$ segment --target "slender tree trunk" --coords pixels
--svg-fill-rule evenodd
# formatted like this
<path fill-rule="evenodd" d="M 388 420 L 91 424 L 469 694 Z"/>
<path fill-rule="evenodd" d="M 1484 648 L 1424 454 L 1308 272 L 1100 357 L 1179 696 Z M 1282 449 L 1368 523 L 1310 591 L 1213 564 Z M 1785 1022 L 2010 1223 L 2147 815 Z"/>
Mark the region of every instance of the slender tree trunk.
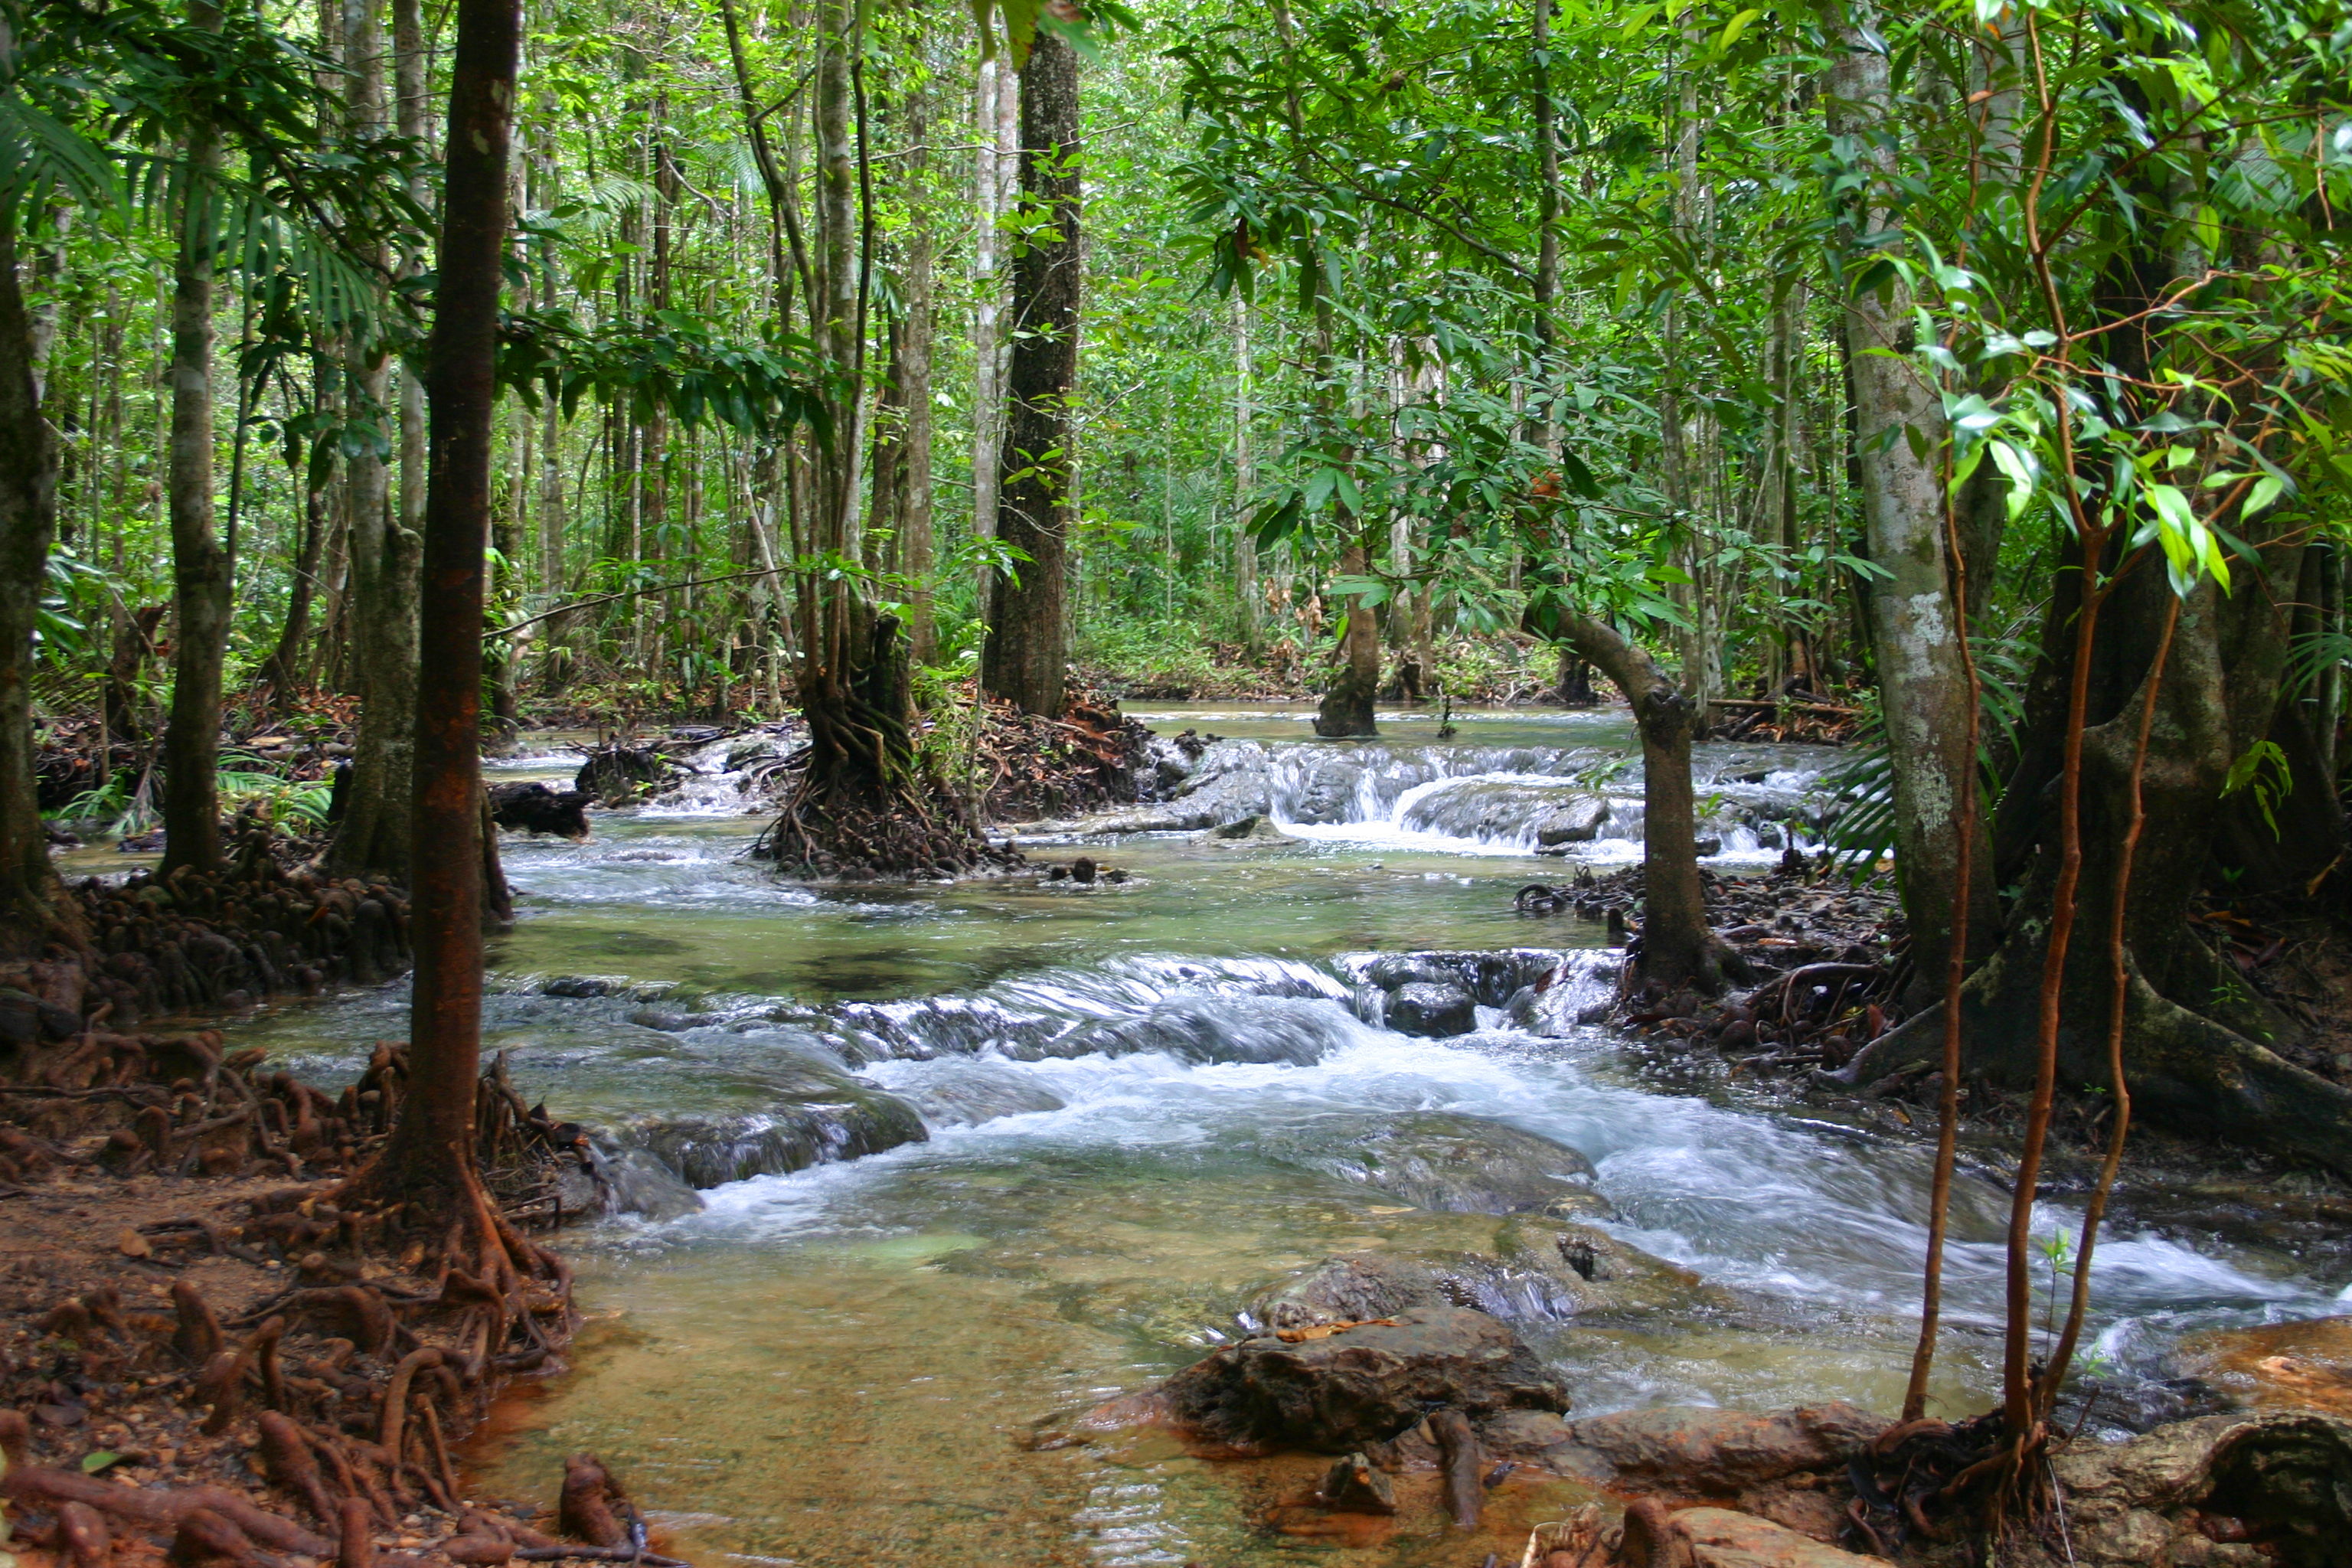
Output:
<path fill-rule="evenodd" d="M 31 322 L 21 290 L 14 211 L 0 204 L 0 957 L 37 958 L 51 940 L 79 947 L 86 940 L 78 900 L 69 897 L 51 864 L 37 805 L 31 704 L 34 639 L 55 521 L 58 454 L 35 378 Z M 0 59 L 5 59 L 10 40 L 0 31 Z"/>
<path fill-rule="evenodd" d="M 903 292 L 905 306 L 896 372 L 905 418 L 898 524 L 900 569 L 910 580 L 908 636 L 912 661 L 928 665 L 936 656 L 931 580 L 935 561 L 933 453 L 933 360 L 936 318 L 929 138 L 933 107 L 928 84 L 909 88 L 904 121 L 907 146 L 901 166 L 913 218 L 903 239 Z"/>
<path fill-rule="evenodd" d="M 304 463 L 293 476 L 303 498 L 303 526 L 291 573 L 287 610 L 278 642 L 262 669 L 260 679 L 282 700 L 302 684 L 306 668 L 305 651 L 310 637 L 311 615 L 329 525 L 328 512 L 329 496 L 323 475 L 319 484 L 311 484 Z"/>
<path fill-rule="evenodd" d="M 1234 302 L 1234 489 L 1233 504 L 1235 587 L 1239 622 L 1244 651 L 1255 656 L 1263 639 L 1260 597 L 1258 549 L 1247 508 L 1257 480 L 1252 440 L 1253 407 L 1253 371 L 1248 303 L 1237 298 Z"/>
<path fill-rule="evenodd" d="M 1013 322 L 1014 339 L 1008 380 L 1010 407 L 999 469 L 997 534 L 1031 559 L 999 580 L 981 672 L 982 688 L 1031 713 L 1057 718 L 1063 709 L 1067 643 L 1065 599 L 1074 448 L 1071 395 L 1076 383 L 1081 279 L 1079 135 L 1076 54 L 1058 34 L 1039 33 L 1022 76 L 1020 175 L 1024 205 L 1039 221 L 1014 261 Z"/>
<path fill-rule="evenodd" d="M 1979 845 L 1969 888 L 1958 886 L 1958 847 L 1954 830 L 1963 770 L 1975 765 L 1967 752 L 1969 690 L 1948 588 L 1943 482 L 1937 456 L 1948 440 L 1938 390 L 1911 357 L 1913 306 L 1907 292 L 1892 275 L 1881 288 L 1856 293 L 1851 278 L 1869 265 L 1866 256 L 1850 256 L 1844 310 L 1856 422 L 1856 456 L 1869 558 L 1886 574 L 1870 585 L 1869 617 L 1894 778 L 1896 857 L 1914 964 L 1914 999 L 1924 1005 L 1940 991 L 1955 909 L 1966 899 L 1973 946 L 1986 952 L 1999 931 L 1988 845 Z M 1869 135 L 1886 122 L 1893 104 L 1886 55 L 1864 38 L 1862 9 L 1850 5 L 1840 16 L 1829 86 L 1832 131 L 1840 135 Z M 1880 228 L 1880 216 L 1865 207 L 1852 217 L 1863 234 Z M 1873 170 L 1884 174 L 1888 153 L 1873 153 Z"/>
<path fill-rule="evenodd" d="M 479 1063 L 484 902 L 479 741 L 487 539 L 492 507 L 498 315 L 507 213 L 507 171 L 520 25 L 515 0 L 459 0 L 446 142 L 446 179 L 428 363 L 430 463 L 425 519 L 423 645 L 431 650 L 417 686 L 414 757 L 412 941 L 415 955 L 407 1099 L 378 1169 L 378 1183 L 434 1212 L 436 1225 L 484 1217 L 476 1165 L 474 1106 Z"/>
<path fill-rule="evenodd" d="M 973 429 L 974 539 L 993 537 L 997 523 L 1000 456 L 1004 434 L 1004 341 L 1003 220 L 1019 153 L 1019 82 L 1008 57 L 981 62 L 975 94 L 975 203 L 977 220 L 973 263 L 975 281 Z M 982 563 L 977 580 L 979 614 L 983 622 L 990 617 L 993 573 Z"/>
<path fill-rule="evenodd" d="M 1556 111 L 1550 84 L 1550 21 L 1556 0 L 1535 0 L 1532 33 L 1533 112 L 1538 158 L 1538 247 L 1537 270 L 1533 286 L 1535 308 L 1534 327 L 1539 355 L 1548 361 L 1555 346 L 1556 325 L 1553 317 L 1559 280 L 1559 214 L 1562 204 Z M 1547 420 L 1545 446 L 1549 450 L 1556 439 Z"/>
<path fill-rule="evenodd" d="M 215 531 L 213 369 L 217 184 L 223 153 L 217 126 L 200 117 L 188 132 L 173 303 L 172 405 L 168 489 L 173 560 L 175 634 L 173 695 L 163 750 L 166 871 L 184 866 L 210 873 L 222 865 L 217 776 L 223 676 L 230 615 L 233 564 Z M 200 31 L 218 28 L 222 14 L 207 0 L 191 0 L 189 20 Z"/>
<path fill-rule="evenodd" d="M 351 675 L 362 704 L 345 809 L 326 861 L 331 873 L 407 881 L 418 658 L 417 627 L 421 539 L 410 506 L 422 504 L 422 484 L 404 495 L 395 513 L 388 468 L 381 457 L 362 450 L 347 458 L 345 489 L 350 613 L 348 645 Z M 344 0 L 349 110 L 355 135 L 380 136 L 383 130 L 383 37 L 373 0 Z M 347 382 L 353 418 L 388 421 L 403 456 L 404 475 L 423 476 L 425 453 L 410 444 L 407 412 L 392 407 L 389 356 L 380 339 L 365 338 L 352 343 Z"/>

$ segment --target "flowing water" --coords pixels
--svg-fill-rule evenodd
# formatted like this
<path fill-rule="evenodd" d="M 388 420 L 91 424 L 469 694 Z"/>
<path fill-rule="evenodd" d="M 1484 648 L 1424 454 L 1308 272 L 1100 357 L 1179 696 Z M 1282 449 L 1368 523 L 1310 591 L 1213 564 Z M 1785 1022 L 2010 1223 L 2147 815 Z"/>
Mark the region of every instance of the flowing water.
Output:
<path fill-rule="evenodd" d="M 1216 1465 L 1148 1433 L 1068 1440 L 1075 1415 L 1159 1379 L 1229 1336 L 1258 1288 L 1338 1252 L 1475 1249 L 1496 1221 L 1422 1207 L 1350 1177 L 1368 1131 L 1431 1117 L 1543 1135 L 1583 1155 L 1619 1237 L 1703 1278 L 1581 1319 L 1534 1290 L 1496 1298 L 1590 1413 L 1658 1402 L 1767 1405 L 1838 1397 L 1892 1409 L 1906 1366 L 1928 1173 L 1923 1152 L 1705 1079 L 1662 1085 L 1575 1010 L 1606 993 L 1612 961 L 1598 926 L 1513 917 L 1512 891 L 1568 868 L 1526 853 L 1564 803 L 1605 801 L 1608 814 L 1569 853 L 1604 861 L 1638 852 L 1638 784 L 1622 715 L 1461 714 L 1449 740 L 1427 719 L 1392 719 L 1380 742 L 1317 743 L 1298 709 L 1137 710 L 1163 734 L 1216 735 L 1187 788 L 1222 757 L 1268 820 L 1236 838 L 1169 833 L 1032 846 L 1047 861 L 1092 854 L 1129 880 L 830 890 L 785 886 L 740 857 L 758 827 L 712 750 L 676 797 L 598 817 L 593 842 L 505 840 L 520 918 L 497 946 L 488 1031 L 527 1093 L 604 1134 L 612 1169 L 654 1175 L 655 1214 L 601 1221 L 567 1237 L 590 1319 L 570 1373 L 510 1401 L 474 1454 L 485 1494 L 550 1498 L 565 1452 L 596 1450 L 707 1559 L 819 1564 L 1274 1563 L 1307 1550 L 1352 1564 L 1470 1563 L 1573 1493 L 1515 1479 L 1496 1493 L 1496 1534 L 1450 1538 L 1425 1509 L 1360 1538 L 1292 1537 L 1258 1527 L 1263 1506 L 1308 1488 L 1312 1465 Z M 2263 1247 L 2154 1229 L 2103 1247 L 2094 1299 L 2104 1352 L 2137 1366 L 2188 1329 L 2328 1311 L 2342 1283 Z M 1820 822 L 1818 750 L 1721 745 L 1699 758 L 1725 865 L 1760 862 Z M 1936 1396 L 1948 1412 L 1978 1408 L 1994 1381 L 2004 1194 L 1963 1180 L 1947 1295 L 1953 1325 Z M 1527 950 L 1479 970 L 1479 1028 L 1442 1041 L 1380 1028 L 1380 953 Z M 238 1031 L 327 1079 L 404 1028 L 400 986 L 267 1012 Z M 1538 1033 L 1514 986 L 1559 963 L 1570 977 Z M 566 758 L 504 764 L 505 777 L 562 777 Z"/>

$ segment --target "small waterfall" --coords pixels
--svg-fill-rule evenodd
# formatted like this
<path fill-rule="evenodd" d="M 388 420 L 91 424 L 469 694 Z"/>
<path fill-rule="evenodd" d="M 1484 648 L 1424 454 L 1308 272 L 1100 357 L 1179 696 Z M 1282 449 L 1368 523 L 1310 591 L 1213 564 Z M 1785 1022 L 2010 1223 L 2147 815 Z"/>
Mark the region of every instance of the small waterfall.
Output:
<path fill-rule="evenodd" d="M 675 785 L 646 802 L 640 814 L 646 816 L 728 816 L 763 811 L 768 806 L 768 783 L 781 764 L 792 741 L 782 727 L 773 730 L 713 739 L 670 755 L 684 774 Z"/>

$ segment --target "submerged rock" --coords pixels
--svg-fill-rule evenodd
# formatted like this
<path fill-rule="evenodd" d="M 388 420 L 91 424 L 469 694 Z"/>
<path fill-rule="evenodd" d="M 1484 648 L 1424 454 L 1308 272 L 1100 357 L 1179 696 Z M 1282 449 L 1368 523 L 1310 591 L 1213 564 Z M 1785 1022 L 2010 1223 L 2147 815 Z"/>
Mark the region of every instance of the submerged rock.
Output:
<path fill-rule="evenodd" d="M 1035 1048 L 1007 1047 L 1005 1054 L 1033 1059 L 1042 1056 L 1123 1055 L 1157 1051 L 1188 1062 L 1312 1065 L 1334 1050 L 1362 1037 L 1359 1021 L 1335 1002 L 1321 998 L 1257 996 L 1243 998 L 1174 997 L 1160 1002 L 1146 1014 L 1087 1026 Z"/>
<path fill-rule="evenodd" d="M 698 1194 L 655 1154 L 646 1149 L 635 1148 L 597 1154 L 597 1173 L 609 1196 L 609 1206 L 614 1213 L 637 1215 L 656 1222 L 664 1222 L 703 1210 L 705 1204 Z"/>
<path fill-rule="evenodd" d="M 907 1087 L 906 1095 L 930 1126 L 940 1127 L 977 1125 L 1008 1116 L 1063 1110 L 1066 1102 L 1039 1084 L 1014 1072 L 978 1063 L 956 1063 L 931 1069 L 919 1085 Z"/>
<path fill-rule="evenodd" d="M 2352 1419 L 2352 1318 L 2341 1316 L 2210 1331 L 2187 1340 L 2173 1352 L 2173 1367 L 2181 1374 L 2197 1379 L 2220 1403 L 2252 1409 L 2308 1409 Z"/>
<path fill-rule="evenodd" d="M 649 1152 L 694 1189 L 705 1189 L 758 1175 L 791 1173 L 821 1163 L 853 1159 L 929 1138 L 924 1121 L 914 1106 L 853 1079 L 809 1066 L 772 1066 L 765 1075 L 782 1093 L 765 1110 L 734 1114 L 709 1114 L 639 1122 L 620 1131 L 623 1145 Z"/>
<path fill-rule="evenodd" d="M 1476 1027 L 1475 1003 L 1471 994 L 1458 986 L 1433 982 L 1412 982 L 1401 986 L 1389 995 L 1384 1013 L 1386 1026 L 1399 1033 L 1418 1037 L 1445 1038 L 1471 1032 Z"/>
<path fill-rule="evenodd" d="M 1507 1125 L 1445 1112 L 1415 1112 L 1389 1117 L 1337 1114 L 1318 1117 L 1265 1137 L 1261 1151 L 1286 1163 L 1305 1166 L 1388 1193 L 1412 1206 L 1438 1211 L 1500 1215 L 1548 1210 L 1565 1204 L 1570 1212 L 1607 1214 L 1610 1205 L 1593 1188 L 1596 1173 L 1581 1153 L 1561 1143 Z"/>
<path fill-rule="evenodd" d="M 1728 1294 L 1709 1287 L 1696 1275 L 1631 1247 L 1592 1226 L 1543 1216 L 1430 1215 L 1413 1215 L 1393 1227 L 1384 1247 L 1330 1258 L 1270 1285 L 1254 1297 L 1242 1320 L 1248 1328 L 1292 1329 L 1396 1314 L 1415 1308 L 1445 1305 L 1473 1308 L 1509 1321 L 1557 1321 L 1589 1316 L 1625 1319 L 1724 1309 L 1734 1304 Z"/>
<path fill-rule="evenodd" d="M 1504 1321 L 1460 1307 L 1414 1308 L 1387 1321 L 1327 1328 L 1289 1342 L 1270 1334 L 1224 1347 L 1170 1380 L 1160 1392 L 1172 1418 L 1204 1437 L 1244 1449 L 1302 1448 L 1339 1454 L 1395 1436 L 1433 1409 L 1453 1405 L 1475 1418 L 1515 1409 L 1566 1410 L 1569 1395 Z"/>

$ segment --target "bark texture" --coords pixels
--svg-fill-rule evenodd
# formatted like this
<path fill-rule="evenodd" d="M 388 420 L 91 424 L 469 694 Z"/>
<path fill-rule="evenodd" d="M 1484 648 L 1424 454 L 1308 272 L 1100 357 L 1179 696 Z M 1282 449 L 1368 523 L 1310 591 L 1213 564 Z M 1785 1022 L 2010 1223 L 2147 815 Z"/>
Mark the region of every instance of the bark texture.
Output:
<path fill-rule="evenodd" d="M 1695 702 L 1645 650 L 1603 622 L 1565 611 L 1558 616 L 1557 633 L 1581 658 L 1601 670 L 1630 699 L 1643 746 L 1644 805 L 1644 910 L 1639 965 L 1642 979 L 1664 990 L 1684 985 L 1712 994 L 1724 986 L 1723 948 L 1707 924 L 1697 863 L 1696 805 L 1691 772 L 1692 745 L 1698 710 Z"/>
<path fill-rule="evenodd" d="M 1381 648 L 1376 614 L 1360 596 L 1349 596 L 1345 602 L 1344 623 L 1337 650 L 1339 663 L 1319 703 L 1314 727 L 1317 734 L 1327 739 L 1377 736 L 1373 704 L 1379 686 Z M 1345 576 L 1361 576 L 1368 569 L 1366 552 L 1360 542 L 1343 550 L 1338 569 Z"/>
<path fill-rule="evenodd" d="M 388 466 L 380 455 L 362 451 L 348 458 L 344 492 L 349 563 L 351 673 L 362 706 L 346 803 L 326 864 L 333 874 L 407 882 L 418 658 L 417 625 L 421 540 L 405 510 L 395 511 Z M 381 135 L 384 129 L 384 35 L 378 8 L 367 0 L 345 0 L 344 15 L 349 114 L 359 135 Z M 397 433 L 400 413 L 393 405 L 389 356 L 381 342 L 370 337 L 350 344 L 346 370 L 351 417 L 379 421 Z"/>
<path fill-rule="evenodd" d="M 0 205 L 0 958 L 33 958 L 53 938 L 80 945 L 82 933 L 79 902 L 69 899 L 49 859 L 47 840 L 37 809 L 30 689 L 37 611 L 55 522 L 58 456 L 36 382 L 31 322 L 20 288 L 14 213 Z"/>
<path fill-rule="evenodd" d="M 223 864 L 217 780 L 223 675 L 232 604 L 232 562 L 215 529 L 213 375 L 217 181 L 223 158 L 220 133 L 208 116 L 198 115 L 186 135 L 180 230 L 173 279 L 167 500 L 173 547 L 175 634 L 173 700 L 163 748 L 163 822 L 166 831 L 165 872 L 185 865 L 212 874 Z M 217 28 L 221 12 L 205 0 L 189 7 L 190 23 L 197 28 Z"/>
<path fill-rule="evenodd" d="M 1894 780 L 1896 861 L 1914 958 L 1915 1001 L 1934 996 L 1946 968 L 1954 910 L 1967 900 L 1969 930 L 1983 943 L 1999 927 L 1988 847 L 1980 844 L 1969 889 L 1958 887 L 1958 812 L 1963 770 L 1969 768 L 1967 713 L 1971 699 L 1950 588 L 1940 455 L 1948 439 L 1937 391 L 1912 357 L 1913 303 L 1895 276 L 1868 288 L 1870 257 L 1848 256 L 1844 325 L 1853 387 L 1856 466 L 1869 558 L 1887 574 L 1873 581 L 1866 603 Z M 1863 137 L 1884 129 L 1893 100 L 1886 54 L 1864 42 L 1863 8 L 1852 5 L 1839 12 L 1830 81 L 1830 118 L 1834 135 Z M 1866 203 L 1853 225 L 1865 234 L 1884 227 L 1885 215 Z M 1865 158 L 1874 176 L 1889 173 L 1887 153 L 1874 149 Z"/>
<path fill-rule="evenodd" d="M 459 0 L 434 323 L 427 348 L 429 465 L 422 553 L 427 580 L 422 637 L 432 656 L 418 683 L 415 739 L 412 933 L 415 958 L 410 1091 L 382 1163 L 383 1178 L 413 1198 L 435 1194 L 447 1205 L 479 1194 L 473 1175 L 483 973 L 484 869 L 479 747 L 486 552 L 492 509 L 498 313 L 507 214 L 507 170 L 520 44 L 520 14 L 514 0 Z"/>
<path fill-rule="evenodd" d="M 1031 559 L 997 580 L 981 673 L 983 689 L 1006 699 L 1025 712 L 1057 718 L 1063 709 L 1067 647 L 1065 596 L 1075 450 L 1069 398 L 1076 381 L 1081 281 L 1079 137 L 1076 54 L 1058 35 L 1040 32 L 1022 76 L 1020 183 L 1024 202 L 1037 221 L 1013 262 L 1013 349 L 1007 379 L 1009 408 L 998 478 L 997 535 Z"/>

